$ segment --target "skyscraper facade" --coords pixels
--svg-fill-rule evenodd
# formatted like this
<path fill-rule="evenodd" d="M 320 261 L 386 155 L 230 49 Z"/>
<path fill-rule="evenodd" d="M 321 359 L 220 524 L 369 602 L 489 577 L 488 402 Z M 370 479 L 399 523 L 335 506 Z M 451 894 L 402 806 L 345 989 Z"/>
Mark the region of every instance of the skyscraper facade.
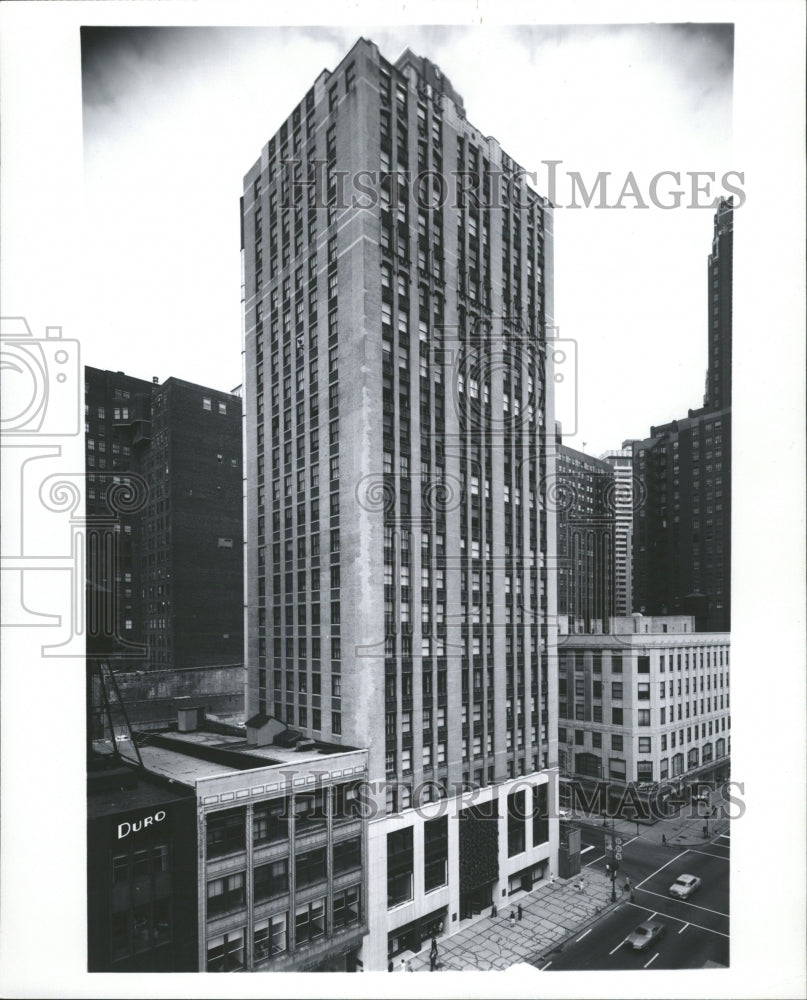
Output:
<path fill-rule="evenodd" d="M 601 632 L 606 629 L 614 611 L 615 588 L 614 563 L 616 536 L 615 504 L 616 500 L 614 471 L 609 463 L 559 443 L 557 461 L 558 479 L 560 488 L 557 506 L 558 608 L 561 630 L 566 634 Z"/>
<path fill-rule="evenodd" d="M 653 615 L 684 613 L 694 615 L 698 631 L 730 632 L 731 556 L 731 326 L 733 237 L 733 209 L 731 200 L 722 200 L 716 213 L 708 273 L 709 329 L 709 363 L 704 407 L 688 411 L 688 417 L 652 427 L 648 439 L 633 442 L 634 471 L 644 501 L 637 505 L 634 536 L 634 610 Z"/>
<path fill-rule="evenodd" d="M 555 545 L 554 512 L 545 495 L 554 472 L 552 374 L 545 346 L 552 321 L 552 206 L 525 185 L 519 166 L 467 120 L 461 98 L 436 66 L 407 50 L 393 65 L 362 38 L 333 72 L 323 71 L 246 174 L 241 208 L 245 345 L 248 708 L 331 743 L 367 748 L 373 809 L 368 835 L 368 936 L 361 955 L 365 969 L 382 969 L 431 937 L 459 929 L 464 920 L 548 874 L 557 853 L 557 825 L 548 821 L 557 786 L 555 584 L 546 562 Z"/>
<path fill-rule="evenodd" d="M 630 615 L 632 611 L 632 547 L 634 504 L 642 502 L 641 490 L 634 486 L 632 442 L 625 440 L 621 449 L 611 450 L 600 456 L 613 470 L 614 481 L 613 502 L 615 518 L 614 533 L 614 614 L 619 617 Z"/>

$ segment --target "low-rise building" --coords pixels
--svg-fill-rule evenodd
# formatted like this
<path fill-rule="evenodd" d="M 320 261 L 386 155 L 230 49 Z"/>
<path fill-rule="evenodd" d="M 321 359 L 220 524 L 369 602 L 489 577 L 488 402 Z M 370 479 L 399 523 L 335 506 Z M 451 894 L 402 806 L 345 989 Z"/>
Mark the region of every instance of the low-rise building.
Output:
<path fill-rule="evenodd" d="M 170 844 L 170 858 L 193 862 L 192 908 L 173 912 L 173 934 L 193 944 L 192 971 L 354 971 L 367 925 L 366 851 L 367 819 L 360 788 L 366 777 L 367 752 L 306 739 L 265 715 L 250 719 L 246 731 L 201 720 L 191 705 L 182 709 L 178 730 L 138 736 L 120 764 L 138 776 L 139 785 L 172 784 L 189 804 L 192 822 L 174 831 L 183 841 Z M 90 848 L 89 867 L 93 869 L 100 915 L 107 895 L 115 893 L 119 857 L 94 837 Z M 119 821 L 134 828 L 143 811 L 135 790 L 122 789 L 119 794 L 108 836 L 113 839 Z M 105 933 L 101 920 L 90 921 L 90 954 Z M 159 825 L 153 818 L 149 829 L 163 831 L 169 807 L 149 801 L 146 810 L 153 806 L 165 814 Z M 141 962 L 125 969 L 169 971 L 165 967 Z"/>
<path fill-rule="evenodd" d="M 607 785 L 611 806 L 620 800 L 630 784 L 643 796 L 662 783 L 672 792 L 697 782 L 728 778 L 731 740 L 730 687 L 730 634 L 696 632 L 694 616 L 647 617 L 636 614 L 611 620 L 609 634 L 565 636 L 559 642 L 559 756 L 563 775 L 591 788 Z"/>

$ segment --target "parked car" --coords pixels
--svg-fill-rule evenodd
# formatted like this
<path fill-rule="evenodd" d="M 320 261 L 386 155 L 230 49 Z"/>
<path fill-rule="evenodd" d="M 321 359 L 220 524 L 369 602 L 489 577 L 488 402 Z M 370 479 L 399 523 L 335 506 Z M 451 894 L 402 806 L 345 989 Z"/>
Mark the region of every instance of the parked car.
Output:
<path fill-rule="evenodd" d="M 634 950 L 641 951 L 645 949 L 652 943 L 658 940 L 664 933 L 665 929 L 665 925 L 657 921 L 648 920 L 639 925 L 627 938 L 627 941 Z"/>
<path fill-rule="evenodd" d="M 698 889 L 701 884 L 701 878 L 688 874 L 681 874 L 669 888 L 670 895 L 680 899 L 687 899 Z"/>

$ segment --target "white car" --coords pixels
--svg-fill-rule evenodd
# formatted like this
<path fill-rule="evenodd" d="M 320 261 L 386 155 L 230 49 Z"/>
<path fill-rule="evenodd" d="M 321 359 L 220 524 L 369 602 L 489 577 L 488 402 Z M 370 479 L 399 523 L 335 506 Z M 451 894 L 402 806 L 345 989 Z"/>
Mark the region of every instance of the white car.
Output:
<path fill-rule="evenodd" d="M 669 894 L 674 897 L 681 899 L 687 899 L 701 886 L 701 878 L 688 874 L 681 874 L 669 888 Z"/>

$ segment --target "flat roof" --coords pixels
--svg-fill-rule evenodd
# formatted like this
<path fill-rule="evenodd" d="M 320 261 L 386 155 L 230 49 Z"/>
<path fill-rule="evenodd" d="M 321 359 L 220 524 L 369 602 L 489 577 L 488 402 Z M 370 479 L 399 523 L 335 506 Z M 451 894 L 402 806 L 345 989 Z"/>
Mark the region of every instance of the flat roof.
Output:
<path fill-rule="evenodd" d="M 272 745 L 260 747 L 249 746 L 245 737 L 199 730 L 185 733 L 173 731 L 156 734 L 171 740 L 172 746 L 155 745 L 147 740 L 138 747 L 144 766 L 148 771 L 166 778 L 194 785 L 201 779 L 233 775 L 275 766 L 302 765 L 344 754 L 357 753 L 357 747 L 338 747 L 331 744 L 317 744 L 299 752 L 292 747 Z M 240 768 L 227 763 L 209 760 L 193 755 L 194 748 L 225 751 L 234 754 L 242 754 L 242 762 L 253 765 Z M 123 745 L 122 754 L 126 760 L 137 763 L 134 747 Z"/>

